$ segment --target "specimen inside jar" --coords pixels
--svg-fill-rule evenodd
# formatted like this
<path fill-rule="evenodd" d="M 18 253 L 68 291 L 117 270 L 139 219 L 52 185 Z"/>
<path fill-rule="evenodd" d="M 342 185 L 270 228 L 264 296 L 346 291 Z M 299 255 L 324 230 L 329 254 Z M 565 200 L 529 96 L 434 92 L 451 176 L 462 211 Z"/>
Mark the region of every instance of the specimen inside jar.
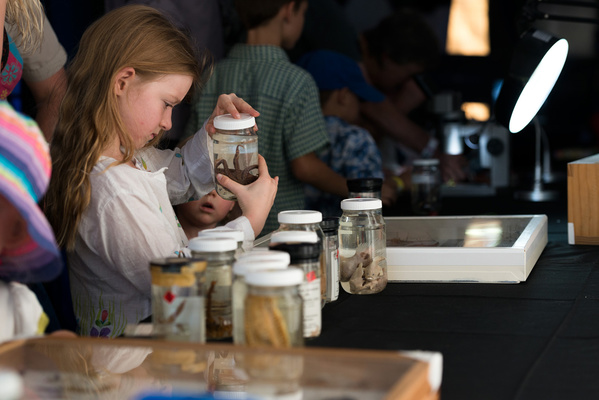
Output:
<path fill-rule="evenodd" d="M 258 176 L 251 173 L 251 171 L 259 169 L 257 164 L 249 165 L 242 169 L 240 166 L 240 156 L 241 158 L 240 149 L 244 149 L 244 145 L 237 145 L 234 157 L 233 158 L 233 169 L 230 169 L 226 160 L 222 158 L 215 159 L 215 174 L 221 174 L 226 176 L 243 185 L 247 185 L 257 180 Z"/>
<path fill-rule="evenodd" d="M 267 296 L 260 296 L 248 294 L 245 301 L 245 332 L 246 344 L 249 346 L 266 346 L 278 348 L 286 348 L 291 347 L 291 342 L 288 328 L 275 298 Z"/>

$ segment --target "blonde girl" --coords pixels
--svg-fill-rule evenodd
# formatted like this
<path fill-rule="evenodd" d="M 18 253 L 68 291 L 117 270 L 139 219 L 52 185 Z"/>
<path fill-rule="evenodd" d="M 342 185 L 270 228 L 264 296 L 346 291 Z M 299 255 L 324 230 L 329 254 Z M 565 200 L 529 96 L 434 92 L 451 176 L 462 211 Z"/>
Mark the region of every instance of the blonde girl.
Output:
<path fill-rule="evenodd" d="M 164 131 L 170 130 L 172 108 L 184 100 L 192 87 L 197 88 L 206 63 L 199 63 L 187 37 L 173 26 L 161 13 L 147 6 L 131 5 L 110 12 L 91 25 L 81 39 L 78 52 L 68 70 L 68 88 L 61 107 L 60 118 L 51 147 L 53 173 L 46 201 L 46 213 L 54 229 L 59 245 L 66 248 L 74 307 L 81 335 L 113 337 L 120 335 L 128 323 L 137 323 L 151 315 L 151 291 L 149 261 L 155 258 L 174 256 L 185 250 L 187 239 L 176 218 L 172 205 L 199 198 L 213 189 L 214 185 L 207 146 L 207 132 L 214 133 L 212 120 L 216 115 L 230 113 L 237 117 L 244 111 L 257 117 L 259 113 L 235 95 L 222 95 L 210 119 L 182 149 L 160 150 L 154 147 Z M 269 176 L 264 159 L 259 157 L 260 178 L 252 185 L 242 186 L 219 174 L 218 181 L 237 195 L 243 216 L 230 223 L 231 227 L 244 230 L 247 239 L 252 240 L 261 230 L 275 197 L 278 180 Z"/>

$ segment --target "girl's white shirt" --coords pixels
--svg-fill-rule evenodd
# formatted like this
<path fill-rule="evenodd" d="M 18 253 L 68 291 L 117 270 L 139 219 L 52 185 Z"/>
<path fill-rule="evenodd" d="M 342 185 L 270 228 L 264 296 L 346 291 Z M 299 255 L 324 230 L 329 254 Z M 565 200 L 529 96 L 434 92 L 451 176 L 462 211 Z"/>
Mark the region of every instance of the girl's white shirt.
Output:
<path fill-rule="evenodd" d="M 48 320 L 35 294 L 26 286 L 22 284 L 14 282 L 4 282 L 0 281 L 0 319 L 3 321 L 0 325 L 0 343 L 9 340 L 39 336 L 46 328 Z"/>
<path fill-rule="evenodd" d="M 136 169 L 124 164 L 108 167 L 116 160 L 103 156 L 94 167 L 90 177 L 91 187 L 91 200 L 79 224 L 75 250 L 68 255 L 71 291 L 80 334 L 85 335 L 116 337 L 123 332 L 127 324 L 136 323 L 151 315 L 151 278 L 149 264 L 152 259 L 178 256 L 182 252 L 189 256 L 188 240 L 176 217 L 172 205 L 199 198 L 214 189 L 212 165 L 207 144 L 209 137 L 203 127 L 182 149 L 162 150 L 150 147 L 139 150 L 135 155 Z M 240 217 L 225 226 L 244 231 L 246 241 L 254 241 L 254 232 L 247 217 Z"/>

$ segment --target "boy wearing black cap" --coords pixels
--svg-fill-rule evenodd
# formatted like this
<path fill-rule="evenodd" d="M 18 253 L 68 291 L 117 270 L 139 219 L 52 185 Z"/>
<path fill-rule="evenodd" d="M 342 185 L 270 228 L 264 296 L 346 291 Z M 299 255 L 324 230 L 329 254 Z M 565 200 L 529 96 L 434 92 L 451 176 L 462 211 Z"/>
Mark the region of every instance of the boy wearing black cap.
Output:
<path fill-rule="evenodd" d="M 360 115 L 360 101 L 379 102 L 384 101 L 384 95 L 367 82 L 357 62 L 343 54 L 327 50 L 318 50 L 306 54 L 298 60 L 297 64 L 307 70 L 315 80 L 320 91 L 321 104 L 331 145 L 318 153 L 319 157 L 336 172 L 348 179 L 367 178 L 384 178 L 381 154 L 374 140 L 369 132 L 356 124 Z M 312 187 L 307 187 L 306 194 L 308 208 L 320 210 L 325 216 L 336 216 L 340 215 L 339 204 L 342 198 L 316 190 Z M 399 180 L 388 179 L 383 182 L 382 199 L 386 206 L 392 205 L 396 198 Z"/>

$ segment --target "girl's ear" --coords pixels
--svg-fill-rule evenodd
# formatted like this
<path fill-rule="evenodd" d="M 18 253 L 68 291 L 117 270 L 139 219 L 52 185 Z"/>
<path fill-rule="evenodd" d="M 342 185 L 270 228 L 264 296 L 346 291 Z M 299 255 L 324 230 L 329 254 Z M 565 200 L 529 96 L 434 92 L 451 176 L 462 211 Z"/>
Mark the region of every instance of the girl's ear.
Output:
<path fill-rule="evenodd" d="M 115 83 L 115 94 L 118 96 L 123 94 L 127 88 L 133 81 L 135 77 L 135 69 L 131 67 L 125 67 L 119 71 L 116 76 Z"/>

